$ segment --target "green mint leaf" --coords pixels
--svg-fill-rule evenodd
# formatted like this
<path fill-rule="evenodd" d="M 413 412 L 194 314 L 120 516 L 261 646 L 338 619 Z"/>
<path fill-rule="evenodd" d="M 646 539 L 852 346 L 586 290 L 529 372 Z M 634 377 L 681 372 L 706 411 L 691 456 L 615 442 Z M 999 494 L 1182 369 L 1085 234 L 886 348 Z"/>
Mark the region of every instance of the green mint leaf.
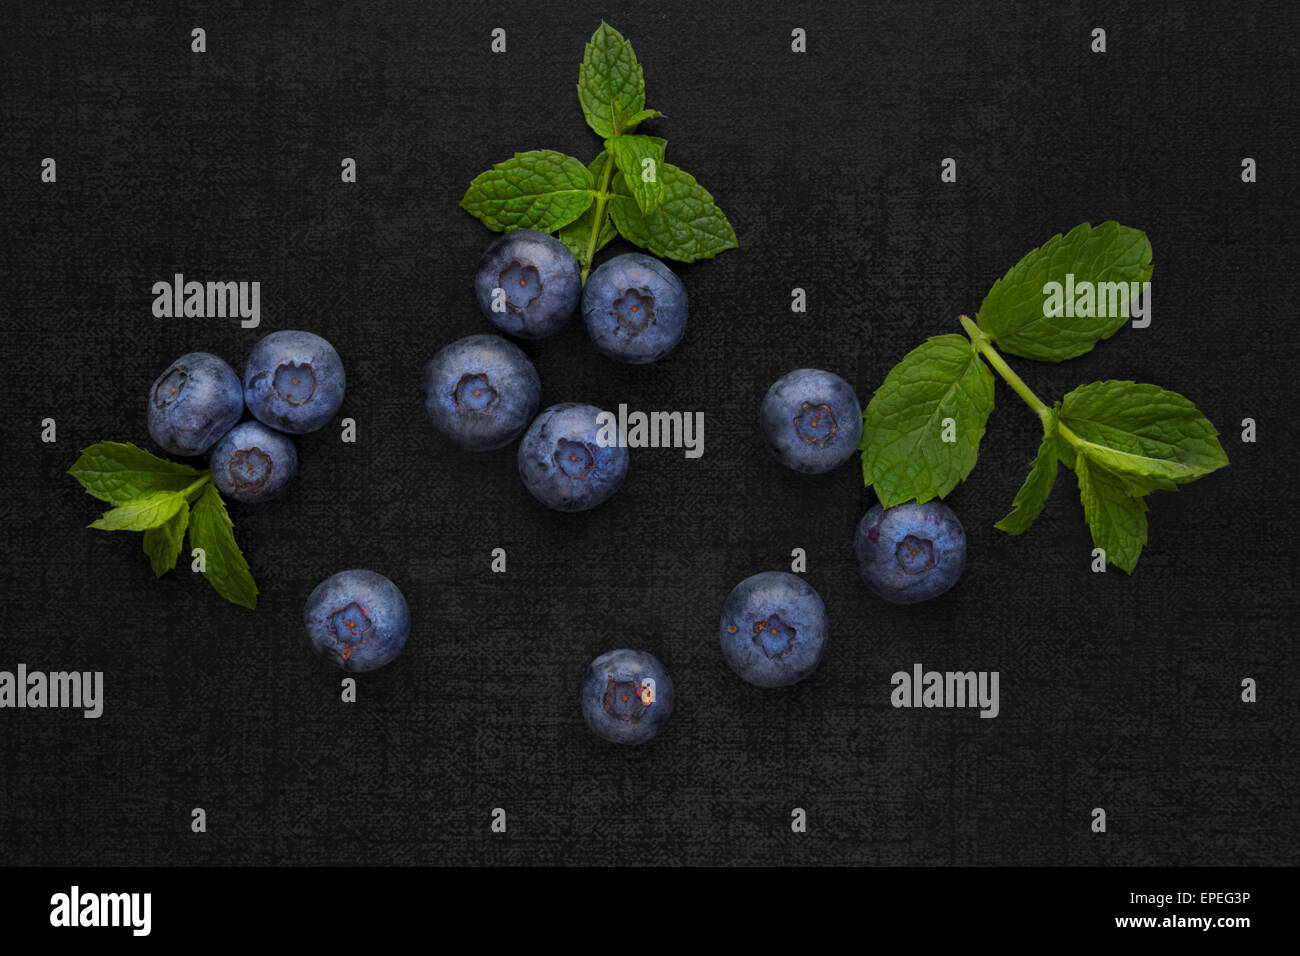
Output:
<path fill-rule="evenodd" d="M 1059 402 L 1044 427 L 1044 435 L 1028 476 L 1014 498 L 1012 512 L 995 524 L 996 528 L 1012 535 L 1019 535 L 1028 529 L 1041 513 L 1052 489 L 1057 475 L 1059 455 L 1058 448 L 1059 439 L 1057 427 L 1060 408 Z"/>
<path fill-rule="evenodd" d="M 1075 450 L 1129 481 L 1140 481 L 1160 488 L 1191 481 L 1229 464 L 1213 426 L 1185 397 L 1154 385 L 1122 381 L 1105 381 L 1084 385 L 1065 395 L 1060 415 L 1061 424 L 1076 436 Z"/>
<path fill-rule="evenodd" d="M 174 568 L 182 548 L 183 538 L 189 519 L 189 506 L 180 508 L 167 522 L 146 530 L 143 535 L 143 549 L 149 557 L 154 574 L 159 577 Z"/>
<path fill-rule="evenodd" d="M 639 113 L 645 109 L 645 92 L 643 72 L 631 45 L 619 32 L 603 21 L 586 46 L 577 88 L 580 103 L 589 126 L 602 138 L 608 138 L 622 131 L 613 127 L 615 108 L 628 117 Z"/>
<path fill-rule="evenodd" d="M 646 109 L 629 114 L 622 109 L 620 105 L 616 105 L 614 111 L 614 128 L 622 133 L 629 133 L 634 131 L 641 122 L 654 118 L 662 117 L 666 115 L 654 109 Z"/>
<path fill-rule="evenodd" d="M 471 183 L 459 205 L 493 230 L 506 232 L 527 228 L 546 233 L 553 232 L 578 218 L 594 201 L 594 183 L 586 167 L 577 159 L 552 150 L 534 150 L 520 153 L 477 176 Z"/>
<path fill-rule="evenodd" d="M 1058 235 L 1027 255 L 992 286 L 977 314 L 978 325 L 1004 351 L 1029 359 L 1057 362 L 1087 353 L 1098 341 L 1109 338 L 1130 319 L 1129 307 L 1120 307 L 1121 286 L 1100 284 L 1123 284 L 1123 302 L 1130 302 L 1131 283 L 1149 281 L 1152 272 L 1150 243 L 1143 232 L 1109 221 L 1093 229 L 1087 222 L 1076 227 L 1065 236 Z M 1049 317 L 1044 314 L 1049 297 L 1044 288 L 1048 282 L 1061 283 L 1063 299 L 1068 273 L 1078 291 L 1080 282 L 1092 283 L 1095 294 L 1092 317 L 1062 314 Z"/>
<path fill-rule="evenodd" d="M 92 528 L 109 531 L 142 531 L 159 526 L 170 520 L 187 503 L 184 493 L 173 491 L 151 493 L 112 509 L 88 526 Z"/>
<path fill-rule="evenodd" d="M 1147 539 L 1147 506 L 1143 498 L 1131 496 L 1124 482 L 1112 472 L 1080 454 L 1077 459 L 1075 471 L 1085 515 L 1095 546 L 1105 551 L 1107 563 L 1119 567 L 1127 573 L 1132 573 Z"/>
<path fill-rule="evenodd" d="M 892 369 L 864 411 L 864 427 L 861 445 L 864 482 L 874 488 L 884 508 L 914 499 L 922 503 L 936 497 L 946 496 L 974 467 L 988 416 L 994 406 L 994 378 L 965 336 L 952 334 L 929 338 Z M 955 441 L 944 441 L 946 431 Z"/>
<path fill-rule="evenodd" d="M 233 536 L 233 525 L 218 491 L 215 486 L 209 484 L 191 509 L 189 530 L 191 548 L 202 548 L 205 553 L 205 576 L 217 592 L 228 601 L 255 610 L 258 591 L 246 561 Z"/>
<path fill-rule="evenodd" d="M 204 473 L 187 465 L 164 460 L 130 443 L 104 442 L 86 447 L 68 472 L 93 496 L 111 504 L 123 504 L 153 492 L 183 490 L 195 482 Z"/>
<path fill-rule="evenodd" d="M 691 175 L 668 163 L 660 163 L 659 175 L 664 191 L 663 203 L 653 213 L 643 214 L 634 198 L 617 194 L 610 201 L 610 213 L 615 226 L 623 237 L 658 256 L 686 262 L 712 257 L 721 252 L 738 246 L 736 235 L 726 217 L 715 204 L 712 197 Z"/>
<path fill-rule="evenodd" d="M 595 246 L 591 247 L 591 237 L 595 224 L 597 204 L 593 203 L 577 220 L 561 228 L 556 235 L 574 255 L 583 269 L 590 267 L 590 258 L 617 236 L 617 232 L 609 216 L 607 208 L 601 210 L 602 222 Z M 587 166 L 595 183 L 601 184 L 610 155 L 603 151 Z M 611 177 L 611 188 L 616 185 L 626 192 L 622 177 L 615 172 Z"/>
<path fill-rule="evenodd" d="M 622 172 L 627 189 L 635 200 L 642 214 L 647 215 L 657 210 L 664 200 L 664 185 L 659 173 L 665 162 L 666 139 L 656 137 L 624 134 L 608 138 L 605 143 L 606 150 L 614 159 L 618 170 Z M 647 177 L 654 177 L 648 182 Z"/>

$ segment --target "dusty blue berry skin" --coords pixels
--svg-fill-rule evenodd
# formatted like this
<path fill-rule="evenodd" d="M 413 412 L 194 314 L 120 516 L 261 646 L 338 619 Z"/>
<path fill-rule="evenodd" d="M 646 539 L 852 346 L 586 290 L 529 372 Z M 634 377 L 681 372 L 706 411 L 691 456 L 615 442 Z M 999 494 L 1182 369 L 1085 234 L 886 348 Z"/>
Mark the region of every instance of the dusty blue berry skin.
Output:
<path fill-rule="evenodd" d="M 532 421 L 539 407 L 541 384 L 534 366 L 516 345 L 497 335 L 477 334 L 458 340 L 439 351 L 426 367 L 424 379 L 425 408 L 434 426 L 456 445 L 471 451 L 488 451 L 503 447 L 518 438 Z"/>
<path fill-rule="evenodd" d="M 731 592 L 724 605 L 720 625 L 720 638 L 723 656 L 735 672 L 746 681 L 760 687 L 788 686 L 804 679 L 816 669 L 822 657 L 828 636 L 828 623 L 825 607 L 819 595 L 803 578 L 788 572 L 773 571 L 756 574 L 740 582 Z"/>
<path fill-rule="evenodd" d="M 379 668 L 393 660 L 405 645 L 410 629 L 410 612 L 404 596 L 392 581 L 376 572 L 358 569 L 339 572 L 317 586 L 308 599 L 304 613 L 306 632 L 316 652 L 342 670 L 349 672 L 365 672 Z"/>
<path fill-rule="evenodd" d="M 238 377 L 231 367 L 220 358 L 209 353 L 196 352 L 186 354 L 171 364 L 153 384 L 150 390 L 147 419 L 150 436 L 161 447 L 174 455 L 191 456 L 203 454 L 241 419 L 244 409 L 243 392 Z"/>
<path fill-rule="evenodd" d="M 583 292 L 582 311 L 587 330 L 595 348 L 609 358 L 632 364 L 645 364 L 662 358 L 676 346 L 685 333 L 688 312 L 686 291 L 679 278 L 661 261 L 641 253 L 627 253 L 608 260 L 591 273 Z"/>
<path fill-rule="evenodd" d="M 247 421 L 234 427 L 214 446 L 210 463 L 212 480 L 222 494 L 248 504 L 271 500 L 281 493 L 296 474 L 298 466 L 298 458 L 295 446 L 289 437 L 256 421 Z"/>
<path fill-rule="evenodd" d="M 799 369 L 788 373 L 770 387 L 761 405 L 761 425 L 765 440 L 780 462 L 793 470 L 809 474 L 824 473 L 844 463 L 859 446 L 863 426 L 861 405 L 852 387 L 837 375 L 818 369 Z"/>
<path fill-rule="evenodd" d="M 551 236 L 525 229 L 503 235 L 490 244 L 482 256 L 475 281 L 477 298 L 484 315 L 503 332 L 520 338 L 535 339 L 546 337 L 558 331 L 575 313 L 582 291 L 581 270 L 575 257 L 563 243 Z M 504 311 L 493 311 L 494 291 L 499 287 L 504 293 Z"/>
<path fill-rule="evenodd" d="M 245 368 L 243 380 L 244 400 L 253 416 L 272 428 L 293 434 L 303 434 L 317 430 L 329 422 L 342 404 L 346 384 L 344 371 L 339 355 L 329 342 L 311 332 L 291 330 L 270 333 L 254 346 Z"/>
<path fill-rule="evenodd" d="M 964 568 L 966 553 L 966 541 L 962 524 L 949 507 L 936 499 L 923 504 L 909 502 L 886 510 L 878 503 L 867 512 L 858 526 L 854 543 L 860 574 L 871 590 L 887 601 L 898 604 L 917 603 L 943 594 L 957 582 Z"/>
<path fill-rule="evenodd" d="M 621 744 L 641 744 L 656 736 L 673 712 L 675 699 L 673 683 L 660 661 L 648 652 L 624 649 L 603 653 L 592 662 L 583 681 L 580 696 L 582 714 L 590 728 L 605 740 Z"/>
<path fill-rule="evenodd" d="M 615 445 L 601 446 L 601 410 L 591 405 L 566 403 L 549 407 L 537 417 L 524 435 L 519 447 L 517 458 L 520 476 L 528 490 L 547 507 L 564 512 L 575 512 L 593 508 L 611 497 L 625 479 L 629 464 L 628 448 Z"/>

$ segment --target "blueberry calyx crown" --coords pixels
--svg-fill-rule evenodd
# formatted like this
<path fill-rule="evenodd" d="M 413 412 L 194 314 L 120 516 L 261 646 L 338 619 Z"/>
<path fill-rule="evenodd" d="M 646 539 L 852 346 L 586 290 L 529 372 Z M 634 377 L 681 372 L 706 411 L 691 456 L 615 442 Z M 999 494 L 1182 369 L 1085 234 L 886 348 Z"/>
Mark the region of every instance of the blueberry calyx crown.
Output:
<path fill-rule="evenodd" d="M 923 574 L 938 565 L 938 555 L 935 550 L 932 541 L 912 535 L 907 535 L 896 545 L 895 556 L 897 562 L 904 572 L 910 575 Z"/>
<path fill-rule="evenodd" d="M 635 333 L 643 332 L 654 320 L 655 298 L 647 288 L 630 288 L 624 290 L 622 295 L 613 303 L 619 326 L 627 328 Z"/>
<path fill-rule="evenodd" d="M 341 655 L 345 660 L 349 658 L 356 647 L 363 645 L 367 641 L 367 636 L 373 628 L 373 624 L 366 613 L 366 609 L 354 601 L 334 613 L 330 618 L 335 634 L 336 641 L 344 645 Z"/>
<path fill-rule="evenodd" d="M 466 373 L 461 378 L 451 394 L 458 408 L 464 411 L 482 411 L 495 404 L 499 396 L 497 390 L 493 388 L 485 374 L 479 373 Z"/>
<path fill-rule="evenodd" d="M 309 363 L 297 364 L 290 361 L 279 366 L 274 374 L 273 383 L 274 390 L 287 402 L 292 405 L 301 405 L 306 403 L 312 396 L 317 386 L 313 368 Z"/>
<path fill-rule="evenodd" d="M 623 721 L 638 721 L 646 709 L 654 702 L 655 694 L 653 681 L 647 678 L 639 684 L 634 680 L 619 680 L 609 675 L 602 703 L 605 710 L 610 716 Z"/>
<path fill-rule="evenodd" d="M 271 478 L 274 470 L 274 464 L 271 458 L 257 446 L 251 448 L 238 450 L 231 457 L 227 467 L 227 472 L 234 486 L 251 492 L 259 491 Z"/>
<path fill-rule="evenodd" d="M 589 445 L 582 442 L 566 439 L 562 439 L 557 444 L 554 460 L 562 472 L 570 478 L 583 479 L 590 473 L 595 464 L 595 454 Z"/>
<path fill-rule="evenodd" d="M 188 381 L 188 373 L 186 369 L 178 367 L 171 370 L 159 383 L 154 392 L 154 403 L 160 409 L 165 408 L 173 402 L 178 400 Z"/>
<path fill-rule="evenodd" d="M 508 264 L 499 274 L 500 287 L 503 291 L 508 307 L 518 310 L 522 310 L 532 303 L 542 292 L 542 285 L 538 271 L 534 266 L 523 264 L 516 260 Z"/>
<path fill-rule="evenodd" d="M 797 635 L 797 630 L 784 622 L 775 612 L 767 619 L 755 622 L 753 639 L 755 643 L 769 659 L 775 659 L 783 656 L 793 649 Z"/>
<path fill-rule="evenodd" d="M 798 413 L 793 420 L 795 432 L 804 443 L 816 445 L 825 445 L 834 437 L 837 427 L 835 417 L 829 405 L 824 403 L 815 404 L 808 402 L 803 402 Z"/>

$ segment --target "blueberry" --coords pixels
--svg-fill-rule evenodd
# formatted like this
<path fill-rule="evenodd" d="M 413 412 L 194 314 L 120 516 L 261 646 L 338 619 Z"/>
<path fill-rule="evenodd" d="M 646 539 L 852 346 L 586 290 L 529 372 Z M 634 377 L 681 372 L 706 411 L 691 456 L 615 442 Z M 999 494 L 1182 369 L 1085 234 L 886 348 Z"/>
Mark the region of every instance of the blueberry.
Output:
<path fill-rule="evenodd" d="M 186 354 L 171 364 L 152 385 L 148 402 L 148 430 L 154 441 L 171 454 L 190 456 L 203 454 L 241 419 L 244 406 L 243 395 L 238 376 L 223 360 L 209 353 L 196 352 Z"/>
<path fill-rule="evenodd" d="M 536 414 L 540 399 L 540 380 L 533 365 L 518 347 L 500 336 L 480 334 L 461 339 L 440 350 L 426 367 L 424 380 L 425 408 L 435 427 L 458 446 L 474 451 L 488 451 L 507 445 L 521 435 Z"/>
<path fill-rule="evenodd" d="M 387 577 L 368 570 L 346 570 L 333 575 L 316 587 L 308 599 L 304 613 L 306 631 L 316 652 L 346 672 L 362 672 L 376 669 L 392 661 L 405 645 L 410 629 L 409 608 L 401 592 Z"/>
<path fill-rule="evenodd" d="M 212 480 L 221 492 L 240 501 L 252 503 L 270 500 L 280 494 L 297 472 L 298 456 L 292 440 L 287 436 L 256 421 L 247 421 L 230 430 L 214 447 L 210 464 Z"/>
<path fill-rule="evenodd" d="M 602 654 L 592 662 L 582 683 L 580 698 L 583 716 L 591 729 L 602 738 L 615 743 L 640 744 L 653 738 L 672 714 L 674 703 L 673 683 L 660 661 L 648 652 L 620 649 Z"/>
<path fill-rule="evenodd" d="M 287 330 L 270 333 L 255 345 L 248 359 L 243 378 L 244 398 L 251 413 L 263 423 L 284 432 L 299 434 L 315 431 L 328 423 L 342 404 L 345 388 L 345 374 L 338 354 L 328 341 L 310 332 Z"/>
<path fill-rule="evenodd" d="M 641 253 L 627 253 L 608 260 L 591 273 L 583 293 L 582 310 L 588 333 L 596 349 L 609 358 L 633 364 L 655 362 L 673 349 L 684 335 L 687 317 L 687 296 L 683 285 L 676 275 L 660 261 Z"/>
<path fill-rule="evenodd" d="M 766 441 L 781 463 L 796 471 L 812 474 L 825 473 L 846 461 L 858 447 L 863 426 L 861 405 L 852 387 L 837 375 L 818 369 L 798 369 L 782 377 L 767 392 L 761 407 L 761 424 Z"/>
<path fill-rule="evenodd" d="M 740 582 L 730 593 L 724 605 L 720 625 L 720 638 L 724 658 L 736 673 L 749 683 L 762 687 L 777 687 L 791 685 L 805 678 L 815 670 L 822 656 L 828 635 L 827 615 L 821 597 L 804 579 L 788 572 L 773 571 L 756 574 Z"/>
<path fill-rule="evenodd" d="M 476 292 L 483 314 L 503 332 L 526 339 L 544 338 L 559 330 L 574 314 L 582 289 L 581 271 L 577 260 L 564 244 L 553 237 L 531 230 L 518 230 L 499 237 L 484 251 L 476 278 Z M 500 302 L 500 311 L 493 309 L 494 302 Z"/>
<path fill-rule="evenodd" d="M 519 473 L 528 490 L 546 506 L 559 511 L 574 512 L 593 508 L 612 496 L 626 476 L 629 462 L 628 448 L 612 443 L 602 445 L 601 438 L 616 438 L 616 425 L 604 430 L 598 419 L 602 410 L 590 405 L 567 403 L 549 407 L 536 418 L 523 437 L 518 452 Z M 602 431 L 615 433 L 601 435 Z"/>
<path fill-rule="evenodd" d="M 949 507 L 936 499 L 923 504 L 912 502 L 885 509 L 878 503 L 868 511 L 858 526 L 854 543 L 860 574 L 872 591 L 893 604 L 911 604 L 939 596 L 955 584 L 964 569 L 966 546 L 963 526 Z"/>

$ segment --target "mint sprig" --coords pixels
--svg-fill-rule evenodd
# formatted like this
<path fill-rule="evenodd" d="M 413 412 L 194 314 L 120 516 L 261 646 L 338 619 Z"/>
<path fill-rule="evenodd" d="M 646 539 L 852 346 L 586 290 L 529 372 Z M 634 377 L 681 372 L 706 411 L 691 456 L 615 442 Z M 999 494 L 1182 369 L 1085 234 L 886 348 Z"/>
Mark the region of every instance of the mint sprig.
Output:
<path fill-rule="evenodd" d="M 160 577 L 176 565 L 187 529 L 192 546 L 205 549 L 205 576 L 221 596 L 234 603 L 254 610 L 258 591 L 247 564 L 233 537 L 233 526 L 209 472 L 160 458 L 129 443 L 104 442 L 86 447 L 68 472 L 95 498 L 115 505 L 89 526 L 103 531 L 143 531 L 142 545 L 155 575 Z"/>
<path fill-rule="evenodd" d="M 1082 354 L 1123 326 L 1129 316 L 1063 318 L 1044 315 L 1044 285 L 1073 274 L 1075 282 L 1145 282 L 1151 274 L 1151 248 L 1144 233 L 1109 221 L 1094 229 L 1086 223 L 1033 251 L 993 286 L 980 309 L 978 323 L 963 315 L 959 319 L 966 334 L 934 337 L 907 355 L 888 375 L 865 409 L 861 447 L 864 478 L 886 507 L 914 499 L 920 502 L 947 495 L 973 468 L 994 397 L 991 367 L 1037 415 L 1044 434 L 1027 478 L 1015 496 L 1012 511 L 994 526 L 1014 536 L 1025 532 L 1042 512 L 1061 465 L 1075 472 L 1086 521 L 1096 547 L 1104 549 L 1107 561 L 1131 574 L 1147 541 L 1146 496 L 1155 490 L 1172 490 L 1229 464 L 1214 427 L 1185 397 L 1154 385 L 1114 380 L 1081 385 L 1049 408 L 1011 368 L 998 349 L 1054 363 Z"/>
<path fill-rule="evenodd" d="M 618 235 L 660 257 L 691 263 L 739 246 L 734 230 L 711 196 L 690 174 L 666 162 L 666 140 L 636 132 L 641 123 L 664 115 L 645 106 L 644 74 L 630 42 L 603 21 L 585 48 L 577 86 L 579 102 L 589 127 L 602 139 L 605 150 L 586 167 L 577 159 L 548 149 L 520 153 L 474 178 L 460 205 L 494 231 L 505 232 L 526 228 L 556 235 L 578 259 L 584 285 L 597 252 Z"/>

